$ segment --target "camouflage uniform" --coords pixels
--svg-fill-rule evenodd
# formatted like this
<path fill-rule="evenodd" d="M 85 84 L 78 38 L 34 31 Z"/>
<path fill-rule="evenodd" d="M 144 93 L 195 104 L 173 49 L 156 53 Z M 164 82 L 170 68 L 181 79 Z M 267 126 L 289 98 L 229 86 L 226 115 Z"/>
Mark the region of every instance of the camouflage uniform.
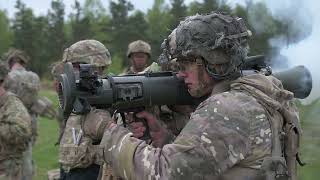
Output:
<path fill-rule="evenodd" d="M 38 75 L 33 72 L 29 71 L 28 71 L 24 68 L 19 68 L 9 72 L 9 76 L 6 84 L 5 87 L 7 90 L 17 95 L 21 100 L 29 111 L 31 115 L 32 119 L 32 124 L 33 144 L 36 140 L 37 134 L 37 114 L 32 111 L 31 110 L 32 107 L 34 102 L 36 101 L 38 97 L 38 93 L 40 89 L 40 80 Z"/>
<path fill-rule="evenodd" d="M 173 142 L 160 148 L 153 147 L 140 140 L 133 137 L 129 130 L 115 124 L 109 123 L 102 138 L 104 160 L 112 166 L 114 172 L 121 177 L 128 179 L 219 179 L 227 180 L 236 179 L 275 179 L 279 178 L 288 179 L 286 163 L 283 143 L 287 137 L 284 122 L 298 122 L 298 113 L 293 103 L 293 93 L 283 89 L 281 82 L 275 78 L 257 74 L 240 77 L 239 70 L 241 59 L 245 58 L 247 53 L 247 37 L 251 35 L 246 29 L 241 19 L 218 13 L 206 15 L 198 15 L 189 17 L 178 26 L 169 37 L 169 42 L 165 40 L 167 55 L 175 59 L 174 55 L 179 54 L 185 58 L 199 55 L 207 62 L 206 69 L 211 77 L 218 80 L 212 90 L 211 95 L 202 102 L 191 115 L 190 119 Z M 222 48 L 230 55 L 227 62 L 216 50 L 218 48 Z M 221 64 L 220 69 L 210 66 Z"/>
<path fill-rule="evenodd" d="M 82 135 L 81 123 L 87 116 L 71 114 L 65 125 L 60 143 L 59 154 L 59 161 L 61 164 L 61 179 L 75 180 L 88 179 L 97 179 L 102 162 L 102 158 L 96 153 L 99 148 L 100 140 L 94 140 L 87 136 Z M 64 51 L 62 63 L 68 62 L 75 63 L 83 63 L 95 65 L 95 67 L 105 67 L 111 64 L 111 57 L 109 52 L 103 44 L 95 40 L 83 40 L 72 45 Z M 109 112 L 102 110 L 95 109 L 90 112 L 95 114 L 102 118 L 111 119 Z M 55 67 L 54 72 L 59 72 L 58 66 Z"/>
<path fill-rule="evenodd" d="M 0 96 L 0 147 L 0 180 L 15 180 L 22 179 L 23 154 L 26 150 L 30 141 L 31 137 L 31 118 L 27 110 L 19 99 L 13 94 L 9 93 L 6 93 Z M 0 79 L 3 80 L 3 75 L 6 75 L 3 65 L 0 65 Z"/>
<path fill-rule="evenodd" d="M 29 144 L 28 148 L 24 153 L 23 176 L 25 180 L 31 180 L 33 176 L 35 170 L 34 163 L 32 159 L 32 146 L 35 144 L 38 133 L 37 130 L 38 125 L 37 124 L 37 115 L 39 115 L 32 110 L 34 109 L 38 109 L 33 107 L 34 104 L 36 104 L 38 97 L 38 93 L 40 89 L 40 80 L 38 75 L 33 72 L 27 70 L 22 66 L 10 71 L 9 74 L 8 80 L 6 81 L 5 88 L 9 91 L 17 95 L 22 102 L 28 110 L 31 117 L 32 133 L 32 138 Z M 13 59 L 20 59 L 23 63 L 28 64 L 29 58 L 23 51 L 15 49 L 10 49 L 7 55 L 7 61 L 9 65 Z"/>

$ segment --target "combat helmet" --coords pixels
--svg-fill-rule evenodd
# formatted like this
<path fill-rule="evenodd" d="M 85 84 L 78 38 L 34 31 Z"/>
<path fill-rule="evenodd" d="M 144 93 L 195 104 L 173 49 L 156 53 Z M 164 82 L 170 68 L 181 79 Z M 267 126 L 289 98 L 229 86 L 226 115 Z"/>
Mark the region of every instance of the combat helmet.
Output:
<path fill-rule="evenodd" d="M 2 82 L 8 74 L 9 71 L 7 66 L 4 62 L 0 61 L 0 82 Z"/>
<path fill-rule="evenodd" d="M 12 48 L 10 48 L 6 54 L 5 52 L 4 59 L 6 59 L 7 63 L 10 64 L 10 62 L 14 59 L 18 59 L 22 61 L 22 62 L 26 64 L 28 63 L 30 59 L 28 55 L 23 51 L 18 49 Z"/>
<path fill-rule="evenodd" d="M 178 25 L 168 37 L 168 39 L 165 39 L 161 46 L 163 51 L 159 58 L 159 63 L 161 63 L 175 59 L 195 60 L 200 57 L 205 63 L 207 72 L 213 77 L 217 79 L 226 79 L 230 77 L 238 71 L 240 66 L 243 62 L 249 50 L 248 39 L 252 34 L 250 30 L 248 30 L 242 18 L 232 16 L 221 12 L 215 12 L 205 15 L 196 15 L 188 17 Z M 212 65 L 225 65 L 222 71 L 215 70 Z"/>
<path fill-rule="evenodd" d="M 64 50 L 63 58 L 62 60 L 63 62 L 80 63 L 85 63 L 94 65 L 97 67 L 101 67 L 106 66 L 111 64 L 111 56 L 107 48 L 100 42 L 96 40 L 83 40 L 75 43 L 68 48 Z"/>
<path fill-rule="evenodd" d="M 151 47 L 147 42 L 140 40 L 135 41 L 131 42 L 128 46 L 127 57 L 130 57 L 132 53 L 136 53 L 141 52 L 147 54 L 150 58 L 151 54 Z"/>

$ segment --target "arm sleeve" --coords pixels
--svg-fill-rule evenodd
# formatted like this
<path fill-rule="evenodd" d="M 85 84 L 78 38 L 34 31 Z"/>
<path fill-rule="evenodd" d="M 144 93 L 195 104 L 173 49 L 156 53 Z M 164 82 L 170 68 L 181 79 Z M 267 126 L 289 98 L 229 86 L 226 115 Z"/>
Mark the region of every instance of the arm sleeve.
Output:
<path fill-rule="evenodd" d="M 29 140 L 30 140 L 31 136 L 31 118 L 26 109 L 21 102 L 16 99 L 16 97 L 9 97 L 8 100 L 6 107 L 6 111 L 4 115 L 5 117 L 0 123 L 0 136 L 2 140 L 6 142 L 6 144 L 14 146 L 19 145 L 19 147 L 26 147 Z"/>
<path fill-rule="evenodd" d="M 214 98 L 210 98 L 202 103 L 191 116 L 190 120 L 179 135 L 172 144 L 168 144 L 161 148 L 155 148 L 138 139 L 131 137 L 131 133 L 124 128 L 115 125 L 106 131 L 103 138 L 104 150 L 104 158 L 113 168 L 115 172 L 123 178 L 134 179 L 206 179 L 215 177 L 233 166 L 246 157 L 249 152 L 249 122 L 245 115 L 239 116 L 244 109 L 240 107 L 229 108 L 230 104 L 222 102 Z"/>

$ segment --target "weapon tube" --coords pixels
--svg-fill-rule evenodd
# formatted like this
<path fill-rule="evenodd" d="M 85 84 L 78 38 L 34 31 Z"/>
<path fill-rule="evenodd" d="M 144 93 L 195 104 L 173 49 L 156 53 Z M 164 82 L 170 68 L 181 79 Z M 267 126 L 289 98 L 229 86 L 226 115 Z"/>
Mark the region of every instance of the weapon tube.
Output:
<path fill-rule="evenodd" d="M 65 119 L 73 112 L 81 114 L 89 112 L 92 106 L 99 108 L 109 108 L 126 110 L 148 106 L 161 105 L 195 105 L 195 100 L 188 92 L 187 88 L 182 80 L 177 77 L 176 73 L 170 72 L 151 73 L 119 76 L 108 76 L 99 78 L 97 74 L 92 70 L 91 65 L 85 64 L 80 64 L 80 72 L 78 78 L 74 72 L 71 62 L 64 65 L 64 74 L 59 75 L 59 88 L 58 93 L 60 106 L 64 112 Z M 293 92 L 296 98 L 304 99 L 310 94 L 312 87 L 312 80 L 310 72 L 303 66 L 298 66 L 288 70 L 280 72 L 272 73 L 270 68 L 265 64 L 260 55 L 250 59 L 251 65 L 247 65 L 245 69 L 251 69 L 249 74 L 255 71 L 263 71 L 265 68 L 265 75 L 273 75 L 281 81 L 285 89 Z M 261 59 L 254 63 L 255 58 Z"/>

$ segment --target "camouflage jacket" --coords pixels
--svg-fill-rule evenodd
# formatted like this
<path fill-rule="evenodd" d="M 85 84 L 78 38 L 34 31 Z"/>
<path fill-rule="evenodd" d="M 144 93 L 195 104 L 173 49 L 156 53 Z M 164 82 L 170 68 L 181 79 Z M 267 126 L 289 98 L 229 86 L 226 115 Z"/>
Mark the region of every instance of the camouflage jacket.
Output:
<path fill-rule="evenodd" d="M 2 160 L 14 159 L 18 160 L 22 158 L 22 154 L 26 149 L 31 138 L 31 118 L 26 109 L 20 100 L 14 95 L 10 93 L 7 93 L 0 97 L 0 162 L 4 161 Z"/>
<path fill-rule="evenodd" d="M 131 66 L 127 68 L 121 73 L 118 75 L 124 75 L 133 74 L 137 74 L 140 72 L 136 72 L 133 67 L 134 66 Z"/>
<path fill-rule="evenodd" d="M 33 72 L 29 71 L 28 70 L 27 72 L 25 68 L 18 68 L 20 69 L 16 69 L 9 72 L 9 76 L 7 82 L 6 80 L 5 88 L 9 91 L 17 95 L 21 100 L 29 111 L 31 114 L 31 108 L 34 102 L 36 102 L 36 101 L 38 97 L 38 93 L 40 89 L 40 80 L 38 75 Z"/>
<path fill-rule="evenodd" d="M 106 130 L 101 143 L 103 146 L 104 160 L 113 167 L 113 171 L 120 176 L 129 179 L 249 179 L 247 178 L 256 179 L 260 176 L 259 172 L 264 158 L 271 156 L 271 147 L 272 135 L 270 121 L 266 108 L 267 104 L 278 115 L 272 116 L 277 121 L 282 121 L 282 116 L 272 104 L 279 104 L 288 103 L 288 92 L 282 89 L 263 75 L 255 75 L 249 78 L 254 83 L 249 83 L 239 80 L 248 78 L 246 76 L 235 81 L 230 82 L 224 81 L 216 85 L 210 97 L 201 103 L 191 115 L 190 120 L 171 144 L 167 144 L 161 148 L 155 148 L 138 139 L 132 137 L 130 132 L 126 129 L 116 125 L 111 128 Z"/>
<path fill-rule="evenodd" d="M 92 164 L 96 164 L 101 165 L 103 162 L 102 156 L 99 153 L 99 143 L 95 142 L 90 138 L 84 135 L 81 128 L 81 124 L 82 120 L 87 117 L 84 115 L 79 115 L 71 114 L 69 118 L 66 123 L 60 143 L 59 152 L 59 161 L 61 164 L 63 169 L 67 172 L 71 169 L 78 168 L 85 168 Z M 106 116 L 105 110 L 93 109 L 91 113 L 96 113 L 100 115 L 98 116 L 103 116 L 103 118 L 110 118 L 109 112 Z"/>

